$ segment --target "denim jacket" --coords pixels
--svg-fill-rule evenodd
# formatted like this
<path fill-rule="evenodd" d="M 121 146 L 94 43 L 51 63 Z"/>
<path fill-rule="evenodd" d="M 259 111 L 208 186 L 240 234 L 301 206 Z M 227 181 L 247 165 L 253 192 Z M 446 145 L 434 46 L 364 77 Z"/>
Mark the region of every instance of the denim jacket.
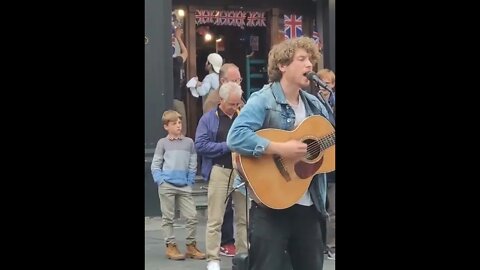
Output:
<path fill-rule="evenodd" d="M 294 130 L 295 114 L 293 109 L 287 102 L 281 86 L 279 82 L 275 82 L 264 86 L 264 88 L 252 94 L 247 103 L 233 123 L 229 131 L 227 138 L 227 145 L 233 151 L 243 155 L 252 155 L 258 157 L 262 155 L 270 142 L 268 139 L 256 135 L 255 131 L 266 128 L 275 128 L 285 130 Z M 317 209 L 322 215 L 326 216 L 325 204 L 326 198 L 326 175 L 324 173 L 315 175 L 309 187 L 309 191 L 313 202 Z M 300 97 L 305 105 L 306 112 L 306 116 L 317 115 L 328 116 L 327 108 L 314 96 L 301 89 Z M 234 183 L 235 186 L 241 183 L 241 179 L 238 175 Z"/>

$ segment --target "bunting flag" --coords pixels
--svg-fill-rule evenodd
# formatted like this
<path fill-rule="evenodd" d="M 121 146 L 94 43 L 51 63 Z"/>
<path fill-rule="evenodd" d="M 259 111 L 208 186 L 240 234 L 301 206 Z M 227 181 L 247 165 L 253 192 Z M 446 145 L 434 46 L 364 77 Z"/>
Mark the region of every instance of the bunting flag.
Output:
<path fill-rule="evenodd" d="M 318 32 L 314 30 L 312 34 L 312 38 L 314 39 L 315 43 L 315 44 L 319 45 L 321 43 L 320 41 L 320 37 Z"/>
<path fill-rule="evenodd" d="M 317 28 L 315 19 L 314 21 L 313 19 L 313 29 L 314 29 L 312 33 L 312 37 L 319 50 L 321 50 L 322 46 L 322 40 Z"/>
<path fill-rule="evenodd" d="M 223 10 L 219 12 L 219 16 L 215 22 L 214 24 L 219 25 L 227 25 L 228 19 L 228 12 L 224 10 Z"/>
<path fill-rule="evenodd" d="M 298 16 L 294 14 L 290 15 L 284 15 L 284 29 L 285 37 L 286 39 L 290 39 L 302 36 L 303 35 L 302 26 L 302 16 Z"/>
<path fill-rule="evenodd" d="M 323 44 L 322 40 L 318 32 L 317 31 L 313 31 L 312 35 L 312 39 L 313 38 L 315 43 L 320 51 L 322 50 Z"/>
<path fill-rule="evenodd" d="M 227 16 L 227 21 L 226 25 L 230 26 L 234 26 L 235 24 L 235 11 L 228 11 Z"/>

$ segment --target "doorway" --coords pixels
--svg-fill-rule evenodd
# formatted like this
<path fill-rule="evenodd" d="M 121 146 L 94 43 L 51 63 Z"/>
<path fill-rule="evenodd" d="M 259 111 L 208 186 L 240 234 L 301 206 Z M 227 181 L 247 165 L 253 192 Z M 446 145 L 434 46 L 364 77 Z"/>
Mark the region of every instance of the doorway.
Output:
<path fill-rule="evenodd" d="M 205 68 L 206 59 L 209 54 L 215 52 L 221 55 L 225 63 L 233 63 L 238 66 L 243 79 L 241 86 L 246 94 L 246 62 L 248 56 L 252 59 L 261 59 L 266 61 L 268 56 L 267 39 L 267 27 L 252 27 L 222 26 L 210 24 L 212 25 L 200 25 L 196 27 L 196 49 L 197 57 L 196 61 L 197 67 L 197 77 L 201 80 L 208 74 Z M 210 39 L 207 39 L 208 35 L 210 35 Z M 261 71 L 266 71 L 266 67 Z M 267 84 L 267 81 L 262 82 Z"/>

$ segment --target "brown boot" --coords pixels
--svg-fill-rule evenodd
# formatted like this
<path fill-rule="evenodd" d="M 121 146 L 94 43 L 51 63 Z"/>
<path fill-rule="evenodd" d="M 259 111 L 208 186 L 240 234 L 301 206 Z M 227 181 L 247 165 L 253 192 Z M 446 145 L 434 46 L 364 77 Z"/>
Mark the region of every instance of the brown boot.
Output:
<path fill-rule="evenodd" d="M 185 256 L 189 258 L 195 259 L 202 260 L 206 258 L 206 255 L 199 250 L 196 246 L 196 242 L 195 241 L 190 244 L 187 244 L 186 246 L 187 250 Z"/>
<path fill-rule="evenodd" d="M 177 245 L 175 243 L 171 243 L 166 245 L 167 247 L 166 255 L 168 259 L 177 260 L 184 260 L 185 258 L 185 256 L 179 252 Z"/>

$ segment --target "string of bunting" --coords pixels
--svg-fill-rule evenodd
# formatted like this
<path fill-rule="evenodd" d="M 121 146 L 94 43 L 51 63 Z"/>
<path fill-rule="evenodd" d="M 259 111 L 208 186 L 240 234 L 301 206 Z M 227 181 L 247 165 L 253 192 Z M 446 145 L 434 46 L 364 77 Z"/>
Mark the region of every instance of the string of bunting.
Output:
<path fill-rule="evenodd" d="M 251 11 L 215 10 L 195 10 L 195 21 L 196 25 L 207 24 L 211 24 L 225 26 L 247 27 L 266 27 L 266 23 L 265 12 Z"/>

